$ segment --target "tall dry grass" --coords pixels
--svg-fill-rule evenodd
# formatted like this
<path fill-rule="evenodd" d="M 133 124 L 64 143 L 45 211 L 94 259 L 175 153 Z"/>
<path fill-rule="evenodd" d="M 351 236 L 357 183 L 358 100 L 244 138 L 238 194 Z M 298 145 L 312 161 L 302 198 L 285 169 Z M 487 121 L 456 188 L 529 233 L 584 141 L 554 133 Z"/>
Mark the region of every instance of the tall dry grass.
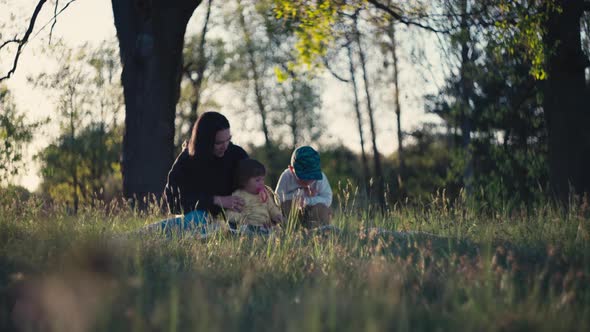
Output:
<path fill-rule="evenodd" d="M 299 230 L 293 222 L 280 233 L 269 237 L 217 234 L 204 240 L 192 237 L 168 238 L 155 234 L 134 235 L 133 231 L 165 217 L 154 204 L 148 213 L 138 213 L 125 204 L 97 202 L 73 215 L 64 206 L 48 206 L 34 200 L 25 202 L 5 200 L 0 208 L 0 331 L 186 331 L 198 330 L 373 331 L 431 331 L 435 330 L 488 331 L 590 330 L 590 244 L 577 238 L 580 225 L 588 225 L 588 207 L 584 201 L 573 201 L 567 209 L 545 201 L 526 207 L 492 211 L 464 199 L 450 200 L 442 193 L 421 204 L 407 202 L 390 206 L 383 212 L 360 200 L 350 188 L 339 193 L 334 222 L 340 231 L 310 232 Z"/>

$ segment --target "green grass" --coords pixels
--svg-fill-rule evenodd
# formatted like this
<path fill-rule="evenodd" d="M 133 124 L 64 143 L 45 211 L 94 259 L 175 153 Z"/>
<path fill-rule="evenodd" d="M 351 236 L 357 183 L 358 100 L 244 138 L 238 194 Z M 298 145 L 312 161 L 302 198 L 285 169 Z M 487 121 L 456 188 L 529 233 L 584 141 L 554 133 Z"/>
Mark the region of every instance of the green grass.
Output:
<path fill-rule="evenodd" d="M 217 236 L 204 240 L 187 238 L 170 240 L 154 235 L 126 239 L 116 236 L 163 218 L 155 209 L 146 214 L 139 214 L 124 206 L 101 205 L 85 208 L 74 217 L 59 207 L 47 207 L 35 202 L 5 202 L 0 208 L 0 330 L 87 331 L 192 331 L 200 330 L 283 331 L 435 331 L 519 331 L 590 330 L 590 246 L 587 239 L 576 240 L 578 225 L 590 225 L 586 204 L 574 202 L 568 210 L 545 204 L 514 211 L 488 211 L 438 197 L 423 205 L 399 204 L 380 215 L 343 194 L 334 221 L 342 233 L 319 234 L 290 230 L 269 238 L 253 237 Z M 416 234 L 393 233 L 377 234 L 374 227 L 395 231 L 420 231 Z"/>

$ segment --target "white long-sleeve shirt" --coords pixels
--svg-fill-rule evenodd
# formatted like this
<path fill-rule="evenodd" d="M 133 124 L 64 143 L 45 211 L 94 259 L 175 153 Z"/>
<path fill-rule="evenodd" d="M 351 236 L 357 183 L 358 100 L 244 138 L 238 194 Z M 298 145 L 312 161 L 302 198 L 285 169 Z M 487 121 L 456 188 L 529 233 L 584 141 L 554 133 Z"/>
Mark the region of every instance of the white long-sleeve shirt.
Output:
<path fill-rule="evenodd" d="M 288 167 L 281 175 L 278 181 L 277 186 L 275 191 L 278 197 L 280 203 L 298 198 L 302 198 L 305 206 L 312 206 L 320 203 L 330 207 L 332 200 L 332 191 L 328 180 L 325 174 L 322 171 L 322 179 L 314 181 L 309 188 L 314 194 L 310 196 L 306 187 L 302 186 L 298 183 L 297 179 L 291 170 Z"/>

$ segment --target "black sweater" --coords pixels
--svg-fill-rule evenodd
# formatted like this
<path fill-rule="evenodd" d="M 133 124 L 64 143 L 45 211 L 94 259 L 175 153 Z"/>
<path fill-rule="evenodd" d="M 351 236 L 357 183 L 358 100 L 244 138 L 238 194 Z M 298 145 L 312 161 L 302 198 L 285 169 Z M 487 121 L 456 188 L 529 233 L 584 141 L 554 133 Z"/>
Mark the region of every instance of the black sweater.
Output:
<path fill-rule="evenodd" d="M 213 196 L 228 196 L 235 190 L 234 179 L 235 169 L 239 160 L 248 158 L 247 154 L 240 146 L 230 144 L 223 157 L 220 158 L 210 155 L 205 158 L 194 157 L 190 157 L 186 147 L 178 156 L 169 173 L 165 191 L 167 203 L 172 213 L 187 213 L 196 209 L 206 210 L 215 215 L 221 213 L 221 208 L 213 203 Z"/>

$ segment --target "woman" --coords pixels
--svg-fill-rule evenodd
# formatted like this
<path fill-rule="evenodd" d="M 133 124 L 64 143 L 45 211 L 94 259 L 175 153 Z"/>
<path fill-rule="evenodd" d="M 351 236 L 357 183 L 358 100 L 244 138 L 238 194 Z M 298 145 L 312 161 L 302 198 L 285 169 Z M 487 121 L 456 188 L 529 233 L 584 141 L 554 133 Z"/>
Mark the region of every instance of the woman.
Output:
<path fill-rule="evenodd" d="M 179 228 L 184 231 L 205 223 L 208 217 L 218 215 L 224 210 L 232 210 L 240 212 L 244 205 L 243 199 L 231 194 L 236 188 L 234 181 L 235 168 L 240 160 L 248 158 L 247 153 L 240 147 L 231 143 L 231 134 L 228 120 L 222 114 L 215 112 L 206 112 L 200 116 L 193 127 L 191 137 L 174 163 L 169 173 L 165 191 L 166 202 L 172 213 L 184 213 L 184 218 L 174 218 L 160 223 L 163 229 Z"/>

